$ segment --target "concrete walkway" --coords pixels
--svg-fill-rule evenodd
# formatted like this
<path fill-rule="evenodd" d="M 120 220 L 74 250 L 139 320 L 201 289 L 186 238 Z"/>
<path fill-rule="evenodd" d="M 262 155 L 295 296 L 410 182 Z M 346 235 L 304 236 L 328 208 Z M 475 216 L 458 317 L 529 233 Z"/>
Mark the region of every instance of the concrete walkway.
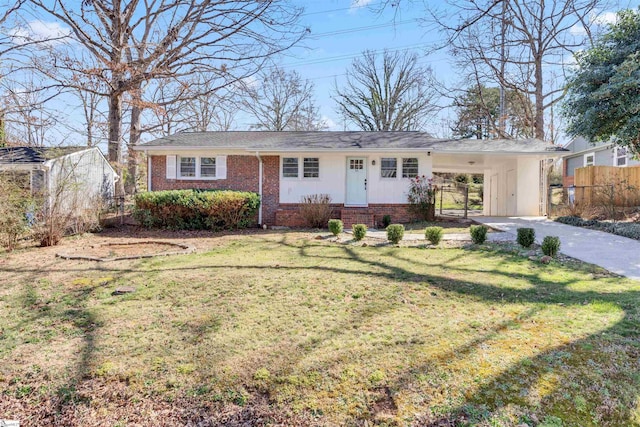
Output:
<path fill-rule="evenodd" d="M 625 276 L 640 281 L 640 241 L 635 240 L 599 231 L 571 226 L 548 220 L 544 217 L 473 217 L 475 221 L 506 232 L 515 237 L 517 233 L 517 228 L 524 227 L 534 228 L 536 235 L 536 241 L 539 245 L 544 237 L 550 235 L 559 237 L 561 242 L 561 252 L 574 258 L 600 266 L 611 272 Z"/>

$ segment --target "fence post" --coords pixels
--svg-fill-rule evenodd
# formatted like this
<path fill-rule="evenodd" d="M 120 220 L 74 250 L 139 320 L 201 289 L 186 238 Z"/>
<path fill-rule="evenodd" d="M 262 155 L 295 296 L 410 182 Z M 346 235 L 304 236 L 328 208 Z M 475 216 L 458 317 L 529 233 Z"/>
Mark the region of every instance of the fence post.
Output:
<path fill-rule="evenodd" d="M 465 185 L 464 204 L 464 214 L 463 218 L 466 219 L 468 218 L 468 213 L 469 187 L 468 185 Z"/>
<path fill-rule="evenodd" d="M 120 223 L 121 227 L 124 223 L 125 205 L 125 198 L 124 196 L 120 196 L 118 199 L 119 204 L 120 218 Z"/>

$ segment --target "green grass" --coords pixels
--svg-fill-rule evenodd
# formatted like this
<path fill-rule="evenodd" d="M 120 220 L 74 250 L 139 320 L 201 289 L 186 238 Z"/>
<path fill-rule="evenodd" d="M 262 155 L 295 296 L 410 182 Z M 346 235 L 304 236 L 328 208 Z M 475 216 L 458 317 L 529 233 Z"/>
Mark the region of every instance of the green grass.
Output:
<path fill-rule="evenodd" d="M 30 250 L 1 260 L 0 291 L 0 414 L 12 415 L 7 408 L 21 407 L 48 425 L 56 414 L 73 415 L 78 422 L 112 425 L 140 416 L 143 424 L 150 422 L 149 404 L 156 411 L 172 407 L 195 413 L 202 407 L 215 408 L 209 415 L 232 410 L 254 417 L 259 408 L 286 425 L 354 425 L 358 424 L 403 425 L 455 422 L 459 425 L 519 425 L 639 425 L 640 355 L 640 282 L 613 277 L 594 267 L 577 263 L 543 265 L 487 244 L 480 249 L 430 249 L 342 245 L 314 239 L 309 234 L 287 233 L 226 237 L 207 253 L 106 264 L 49 260 L 45 270 L 13 264 L 18 256 L 30 257 Z M 116 286 L 135 286 L 137 292 L 120 296 L 110 294 Z M 124 405 L 115 404 L 122 395 Z"/>

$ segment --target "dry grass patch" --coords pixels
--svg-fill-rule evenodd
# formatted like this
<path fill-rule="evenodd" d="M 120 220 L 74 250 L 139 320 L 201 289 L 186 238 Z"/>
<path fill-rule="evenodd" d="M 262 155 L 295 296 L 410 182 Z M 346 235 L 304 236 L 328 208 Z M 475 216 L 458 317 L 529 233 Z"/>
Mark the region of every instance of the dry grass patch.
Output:
<path fill-rule="evenodd" d="M 303 233 L 262 234 L 209 238 L 209 250 L 190 255 L 102 264 L 49 258 L 46 270 L 27 265 L 20 259 L 40 252 L 35 249 L 0 259 L 0 391 L 0 414 L 6 417 L 62 425 L 137 423 L 144 425 L 180 425 L 199 422 L 203 425 L 279 424 L 286 425 L 357 425 L 366 422 L 382 425 L 505 425 L 551 423 L 561 420 L 567 425 L 631 425 L 638 422 L 637 399 L 640 388 L 639 283 L 611 276 L 579 263 L 542 265 L 488 244 L 477 250 L 362 247 L 334 244 Z M 134 286 L 137 292 L 118 296 L 111 295 L 116 286 Z"/>

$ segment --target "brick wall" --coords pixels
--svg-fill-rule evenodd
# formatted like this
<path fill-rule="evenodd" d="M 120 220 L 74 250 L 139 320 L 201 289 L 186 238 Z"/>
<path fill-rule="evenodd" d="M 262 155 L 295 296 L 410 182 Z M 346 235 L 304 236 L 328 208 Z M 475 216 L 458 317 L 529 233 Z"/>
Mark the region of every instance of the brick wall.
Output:
<path fill-rule="evenodd" d="M 337 218 L 343 221 L 345 227 L 349 228 L 356 223 L 363 223 L 370 227 L 379 227 L 382 223 L 384 215 L 390 215 L 392 223 L 407 223 L 416 219 L 409 211 L 409 205 L 405 204 L 372 204 L 367 207 L 350 208 L 343 205 L 336 204 L 332 206 L 332 218 Z M 305 223 L 299 213 L 299 204 L 280 204 L 278 209 L 275 214 L 275 225 L 279 226 L 298 227 L 304 227 Z"/>
<path fill-rule="evenodd" d="M 155 191 L 181 189 L 223 189 L 243 191 L 259 192 L 259 163 L 256 156 L 229 155 L 227 159 L 227 179 L 221 180 L 192 180 L 166 179 L 166 156 L 151 156 L 152 189 Z M 269 225 L 275 224 L 275 214 L 279 204 L 279 156 L 264 156 L 263 161 L 263 170 L 264 174 L 263 185 L 263 223 Z"/>
<path fill-rule="evenodd" d="M 279 156 L 263 156 L 263 194 L 262 198 L 263 212 L 263 224 L 272 225 L 276 224 L 276 212 L 279 207 L 279 183 L 280 179 L 279 162 Z"/>
<path fill-rule="evenodd" d="M 152 156 L 151 160 L 152 166 L 152 190 L 157 191 L 163 190 L 186 189 L 224 189 L 244 191 L 258 192 L 258 159 L 254 156 L 231 155 L 227 157 L 227 179 L 215 180 L 192 180 L 170 179 L 166 179 L 166 156 Z"/>

